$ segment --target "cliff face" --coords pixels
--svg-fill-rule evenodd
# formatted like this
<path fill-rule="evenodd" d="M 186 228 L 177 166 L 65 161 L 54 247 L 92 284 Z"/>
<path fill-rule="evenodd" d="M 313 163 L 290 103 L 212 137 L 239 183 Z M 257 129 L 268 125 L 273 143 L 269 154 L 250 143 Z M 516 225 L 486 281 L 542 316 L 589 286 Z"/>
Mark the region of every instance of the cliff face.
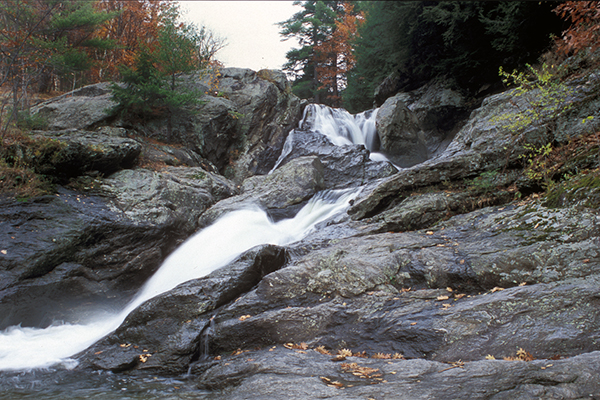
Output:
<path fill-rule="evenodd" d="M 524 143 L 570 144 L 581 134 L 595 133 L 600 118 L 600 80 L 594 71 L 566 82 L 573 90 L 568 113 L 540 119 L 526 128 L 518 142 L 500 117 L 520 109 L 519 99 L 510 91 L 489 97 L 468 115 L 459 95 L 434 96 L 430 87 L 396 96 L 376 123 L 385 130 L 385 147 L 392 159 L 403 156 L 392 141 L 406 139 L 402 129 L 419 139 L 419 164 L 399 169 L 386 162 L 369 160 L 369 153 L 360 145 L 336 146 L 313 130 L 295 130 L 290 138 L 291 150 L 271 174 L 291 129 L 297 125 L 302 107 L 278 72 L 231 69 L 222 73 L 223 97 L 208 97 L 192 120 L 179 123 L 179 147 L 139 137 L 142 127 L 114 127 L 120 122 L 97 119 L 72 127 L 76 131 L 42 133 L 66 143 L 65 149 L 82 148 L 78 157 L 62 157 L 57 169 L 75 179 L 55 195 L 19 202 L 2 198 L 2 239 L 0 303 L 1 328 L 17 324 L 42 327 L 57 319 L 74 321 L 102 309 L 121 307 L 182 240 L 231 211 L 257 205 L 277 220 L 293 217 L 317 192 L 329 189 L 362 189 L 345 213 L 327 222 L 297 243 L 256 247 L 209 275 L 185 283 L 144 303 L 114 332 L 81 354 L 75 375 L 98 369 L 135 374 L 177 375 L 189 372 L 194 384 L 217 395 L 224 389 L 229 399 L 272 398 L 273 393 L 287 393 L 289 398 L 504 398 L 511 397 L 580 398 L 599 395 L 600 351 L 599 345 L 600 221 L 597 198 L 597 150 L 574 162 L 575 168 L 590 168 L 589 184 L 578 187 L 576 196 L 563 195 L 560 208 L 549 208 L 536 191 L 540 184 L 523 172 L 522 161 L 528 150 Z M 145 135 L 161 139 L 161 121 L 143 128 Z M 52 101 L 39 109 L 61 108 Z M 158 171 L 142 167 L 164 165 Z M 228 168 L 230 180 L 220 175 Z"/>

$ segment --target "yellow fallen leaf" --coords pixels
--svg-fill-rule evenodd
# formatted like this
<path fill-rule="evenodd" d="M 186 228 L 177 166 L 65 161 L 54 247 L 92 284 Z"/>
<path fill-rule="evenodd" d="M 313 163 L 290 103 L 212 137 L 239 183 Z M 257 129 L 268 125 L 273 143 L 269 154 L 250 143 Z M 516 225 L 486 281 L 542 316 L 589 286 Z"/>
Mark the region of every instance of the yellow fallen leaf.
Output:
<path fill-rule="evenodd" d="M 518 285 L 519 286 L 524 286 L 528 283 L 525 282 L 523 282 Z"/>
<path fill-rule="evenodd" d="M 353 354 L 351 350 L 347 349 L 342 349 L 338 350 L 337 354 L 344 357 L 351 357 Z"/>
<path fill-rule="evenodd" d="M 412 326 L 413 326 L 417 324 L 417 322 L 414 322 L 409 324 Z"/>
<path fill-rule="evenodd" d="M 451 287 L 447 287 L 446 290 L 449 292 L 453 292 L 453 289 Z"/>
<path fill-rule="evenodd" d="M 498 287 L 494 287 L 491 291 L 491 293 L 493 293 L 497 291 L 501 291 L 505 289 L 504 288 Z"/>
<path fill-rule="evenodd" d="M 485 359 L 490 360 L 496 360 L 496 359 L 493 355 L 489 355 L 489 353 L 485 358 Z"/>
<path fill-rule="evenodd" d="M 0 250 L 0 253 L 4 255 L 8 254 L 7 253 L 7 250 Z"/>
<path fill-rule="evenodd" d="M 436 300 L 441 301 L 450 299 L 449 298 L 449 296 L 445 295 L 441 295 L 437 297 Z"/>
<path fill-rule="evenodd" d="M 316 347 L 314 350 L 319 353 L 325 355 L 331 355 L 330 351 L 326 350 L 324 346 L 321 345 L 321 346 Z"/>
<path fill-rule="evenodd" d="M 428 235 L 432 235 L 435 233 L 432 231 L 427 231 L 426 234 Z"/>
<path fill-rule="evenodd" d="M 238 318 L 241 321 L 245 321 L 247 319 L 251 318 L 251 315 L 244 315 Z"/>

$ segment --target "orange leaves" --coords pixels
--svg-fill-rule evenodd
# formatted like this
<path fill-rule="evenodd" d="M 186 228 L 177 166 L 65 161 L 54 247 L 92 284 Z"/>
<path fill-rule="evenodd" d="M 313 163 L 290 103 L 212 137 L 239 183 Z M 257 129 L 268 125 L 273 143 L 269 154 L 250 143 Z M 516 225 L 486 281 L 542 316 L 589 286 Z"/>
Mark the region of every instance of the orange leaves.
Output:
<path fill-rule="evenodd" d="M 330 36 L 325 40 L 314 46 L 315 53 L 316 71 L 318 79 L 321 85 L 320 89 L 326 88 L 330 89 L 330 93 L 329 97 L 335 102 L 339 101 L 338 86 L 344 86 L 347 73 L 353 68 L 356 62 L 353 52 L 353 42 L 358 38 L 358 28 L 364 21 L 364 16 L 362 12 L 357 14 L 354 10 L 354 6 L 349 0 L 342 3 L 342 11 L 335 23 L 335 28 Z"/>
<path fill-rule="evenodd" d="M 355 363 L 342 363 L 341 366 L 342 370 L 360 378 L 367 379 L 378 378 L 382 376 L 382 374 L 378 368 L 362 367 Z"/>
<path fill-rule="evenodd" d="M 562 33 L 562 37 L 558 43 L 558 50 L 564 53 L 577 53 L 579 50 L 590 47 L 594 49 L 600 46 L 600 4 L 596 1 L 566 1 L 555 8 L 554 12 L 562 18 L 572 23 L 571 27 Z"/>
<path fill-rule="evenodd" d="M 118 65 L 131 67 L 142 48 L 145 47 L 151 50 L 155 45 L 162 14 L 169 8 L 169 2 L 164 0 L 153 1 L 147 0 L 106 0 L 98 3 L 98 8 L 110 12 L 118 13 L 115 17 L 103 25 L 101 29 L 95 32 L 96 37 L 115 41 L 116 49 L 97 55 L 102 64 L 101 73 L 97 76 L 97 80 L 115 79 L 118 75 Z"/>
<path fill-rule="evenodd" d="M 527 362 L 535 360 L 535 359 L 532 354 L 520 347 L 519 347 L 516 353 L 516 356 L 503 357 L 503 360 L 508 361 L 523 361 Z M 485 358 L 485 359 L 490 360 L 496 360 L 496 358 L 492 355 L 488 354 Z M 550 366 L 552 365 L 551 363 Z"/>

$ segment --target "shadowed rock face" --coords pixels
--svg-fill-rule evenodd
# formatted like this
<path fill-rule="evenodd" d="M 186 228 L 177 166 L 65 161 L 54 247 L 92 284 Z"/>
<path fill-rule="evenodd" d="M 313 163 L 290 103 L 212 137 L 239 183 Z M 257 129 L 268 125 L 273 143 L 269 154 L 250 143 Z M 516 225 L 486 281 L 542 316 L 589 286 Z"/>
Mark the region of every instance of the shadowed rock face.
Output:
<path fill-rule="evenodd" d="M 140 168 L 126 169 L 98 180 L 96 192 L 84 194 L 61 188 L 57 195 L 19 203 L 3 198 L 0 223 L 6 239 L 2 241 L 0 308 L 2 328 L 20 321 L 26 325 L 45 326 L 53 319 L 67 319 L 91 312 L 93 307 L 118 308 L 156 268 L 177 243 L 227 212 L 256 203 L 276 219 L 291 217 L 320 190 L 354 187 L 363 189 L 347 213 L 325 222 L 303 240 L 283 247 L 268 245 L 255 247 L 206 277 L 189 281 L 139 306 L 117 330 L 78 356 L 81 365 L 68 376 L 91 376 L 99 370 L 113 371 L 124 377 L 187 376 L 185 393 L 207 399 L 269 399 L 282 393 L 292 399 L 321 398 L 477 399 L 552 398 L 578 399 L 599 397 L 599 353 L 600 216 L 597 209 L 575 205 L 558 209 L 547 208 L 538 201 L 514 201 L 515 190 L 530 185 L 516 162 L 524 150 L 517 144 L 507 153 L 512 136 L 493 119 L 512 107 L 510 92 L 488 98 L 472 115 L 445 150 L 422 163 L 398 170 L 383 162 L 368 161 L 369 153 L 361 146 L 333 146 L 325 137 L 296 129 L 291 137 L 292 149 L 271 174 L 248 177 L 239 185 L 197 167 L 169 167 L 156 172 Z M 285 83 L 275 76 L 269 79 L 238 69 L 223 79 L 231 89 L 227 103 L 251 110 L 259 93 L 285 90 Z M 491 170 L 498 170 L 490 192 L 445 186 L 445 182 L 460 182 Z M 586 112 L 597 102 L 596 80 L 589 78 L 576 105 Z M 551 130 L 534 127 L 524 133 L 528 138 L 561 139 Z M 562 116 L 557 126 L 574 127 L 560 136 L 575 134 L 580 115 Z M 428 114 L 426 109 L 404 100 L 392 111 Z M 278 148 L 250 128 L 258 149 Z"/>

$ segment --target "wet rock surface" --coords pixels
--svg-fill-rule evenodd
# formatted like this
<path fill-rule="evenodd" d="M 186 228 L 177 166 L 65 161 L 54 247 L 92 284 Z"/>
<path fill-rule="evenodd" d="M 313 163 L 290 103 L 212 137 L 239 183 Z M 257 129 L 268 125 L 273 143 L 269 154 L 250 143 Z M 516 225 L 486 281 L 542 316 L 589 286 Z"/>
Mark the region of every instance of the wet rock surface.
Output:
<path fill-rule="evenodd" d="M 118 329 L 76 357 L 80 363 L 76 370 L 59 372 L 69 377 L 113 373 L 125 379 L 174 378 L 185 395 L 208 399 L 271 399 L 285 393 L 286 398 L 396 398 L 475 399 L 554 398 L 567 399 L 600 398 L 599 367 L 600 214 L 597 209 L 578 205 L 550 209 L 534 198 L 515 199 L 516 191 L 530 184 L 518 170 L 518 157 L 524 150 L 494 118 L 512 107 L 510 92 L 489 97 L 471 116 L 444 151 L 415 166 L 398 170 L 388 163 L 371 161 L 363 146 L 334 146 L 322 135 L 295 129 L 287 138 L 291 146 L 272 173 L 252 176 L 259 159 L 268 159 L 269 170 L 274 166 L 285 138 L 295 116 L 291 102 L 283 113 L 256 120 L 267 104 L 285 104 L 286 83 L 280 76 L 235 69 L 224 74 L 228 98 L 214 98 L 212 105 L 227 111 L 243 109 L 254 127 L 247 131 L 249 141 L 237 167 L 235 183 L 201 166 L 168 167 L 155 171 L 142 168 L 125 169 L 98 179 L 93 193 L 60 188 L 57 194 L 21 203 L 2 198 L 0 226 L 4 236 L 0 261 L 0 311 L 2 328 L 20 322 L 27 326 L 46 326 L 54 320 L 89 314 L 92 307 L 119 308 L 183 239 L 233 210 L 256 204 L 277 220 L 293 216 L 313 196 L 324 189 L 363 188 L 347 212 L 324 222 L 303 240 L 281 247 L 270 245 L 255 247 L 206 277 L 186 282 L 138 306 Z M 559 138 L 544 122 L 523 133 L 527 138 Z M 436 106 L 463 109 L 462 100 L 450 94 L 429 100 Z M 421 122 L 435 116 L 407 98 L 399 111 L 420 113 Z M 497 171 L 485 188 L 468 187 L 468 182 L 488 171 Z M 574 112 L 558 121 L 575 136 L 580 115 Z M 594 104 L 594 81 L 589 79 L 585 104 Z"/>

